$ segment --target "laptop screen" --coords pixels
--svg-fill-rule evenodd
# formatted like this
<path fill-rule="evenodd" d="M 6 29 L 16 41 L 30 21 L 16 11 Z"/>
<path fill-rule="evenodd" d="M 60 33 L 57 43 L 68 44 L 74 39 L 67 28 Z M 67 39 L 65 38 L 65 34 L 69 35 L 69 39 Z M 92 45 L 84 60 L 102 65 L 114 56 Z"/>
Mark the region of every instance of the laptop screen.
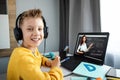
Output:
<path fill-rule="evenodd" d="M 93 59 L 91 60 L 99 61 L 102 65 L 104 62 L 104 60 L 106 52 L 107 45 L 108 41 L 109 33 L 107 32 L 101 32 L 99 33 L 79 33 L 77 37 L 76 45 L 75 46 L 74 55 L 81 56 L 81 55 L 85 57 L 86 58 Z"/>

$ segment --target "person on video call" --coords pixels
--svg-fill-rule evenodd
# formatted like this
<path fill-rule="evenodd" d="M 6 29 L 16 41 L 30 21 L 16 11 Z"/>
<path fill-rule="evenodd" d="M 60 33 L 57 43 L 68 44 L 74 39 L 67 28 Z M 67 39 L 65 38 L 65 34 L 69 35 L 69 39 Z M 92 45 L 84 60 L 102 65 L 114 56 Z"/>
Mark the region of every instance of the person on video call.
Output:
<path fill-rule="evenodd" d="M 84 35 L 83 35 L 80 41 L 80 43 L 77 49 L 77 53 L 80 54 L 85 54 L 83 53 L 88 52 L 93 45 L 93 43 L 92 43 L 87 47 L 86 43 L 87 37 Z"/>
<path fill-rule="evenodd" d="M 60 60 L 59 56 L 56 56 L 54 60 L 50 60 L 42 55 L 38 50 L 37 47 L 40 45 L 44 38 L 44 26 L 42 13 L 40 9 L 29 9 L 31 10 L 24 11 L 21 16 L 18 23 L 23 35 L 22 42 L 21 46 L 18 47 L 14 49 L 10 57 L 10 58 L 7 71 L 7 80 L 63 80 L 63 74 L 61 69 L 60 68 Z M 41 66 L 45 66 L 50 67 L 50 70 L 47 72 L 42 72 L 40 68 Z"/>

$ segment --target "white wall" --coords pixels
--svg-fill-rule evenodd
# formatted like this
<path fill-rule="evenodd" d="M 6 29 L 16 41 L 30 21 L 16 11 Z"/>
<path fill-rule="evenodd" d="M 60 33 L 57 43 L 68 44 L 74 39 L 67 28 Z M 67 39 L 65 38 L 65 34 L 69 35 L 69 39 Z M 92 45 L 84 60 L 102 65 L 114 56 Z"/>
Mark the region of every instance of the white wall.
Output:
<path fill-rule="evenodd" d="M 46 41 L 47 41 L 46 44 L 46 52 L 53 51 L 58 51 L 59 49 L 59 0 L 16 0 L 16 8 L 17 6 L 16 11 L 18 12 L 16 12 L 18 16 L 21 12 L 22 12 L 29 9 L 34 8 L 38 8 L 42 10 L 43 14 L 43 15 L 45 18 L 47 24 L 49 28 L 49 33 L 48 37 Z M 44 52 L 44 41 L 39 47 L 40 52 Z"/>
<path fill-rule="evenodd" d="M 0 49 L 3 49 L 10 48 L 10 43 L 9 30 L 9 24 L 8 15 L 6 14 L 1 14 L 0 17 L 0 39 L 1 37 L 0 42 Z"/>

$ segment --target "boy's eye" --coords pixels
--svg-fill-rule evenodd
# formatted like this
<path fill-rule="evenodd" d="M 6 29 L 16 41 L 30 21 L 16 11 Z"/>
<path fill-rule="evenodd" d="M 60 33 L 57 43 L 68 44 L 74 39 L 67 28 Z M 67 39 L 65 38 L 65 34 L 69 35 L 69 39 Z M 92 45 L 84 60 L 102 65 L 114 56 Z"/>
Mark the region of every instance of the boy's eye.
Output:
<path fill-rule="evenodd" d="M 32 28 L 28 28 L 27 30 L 32 31 L 33 29 Z"/>
<path fill-rule="evenodd" d="M 42 28 L 38 28 L 39 31 L 44 30 Z"/>

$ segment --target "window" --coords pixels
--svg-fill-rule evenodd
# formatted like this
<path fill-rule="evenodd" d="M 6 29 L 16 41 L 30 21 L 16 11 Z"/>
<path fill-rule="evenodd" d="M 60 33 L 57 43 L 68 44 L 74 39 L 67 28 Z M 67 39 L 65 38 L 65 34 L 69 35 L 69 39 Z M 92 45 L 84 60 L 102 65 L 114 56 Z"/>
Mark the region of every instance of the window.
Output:
<path fill-rule="evenodd" d="M 109 38 L 108 47 L 107 51 L 109 52 L 120 53 L 120 36 L 119 38 L 120 30 L 119 31 L 120 23 L 120 8 L 119 10 L 120 6 L 120 0 L 100 0 L 100 8 L 101 12 L 100 10 L 101 14 L 101 28 L 102 32 L 109 32 L 110 34 Z"/>

